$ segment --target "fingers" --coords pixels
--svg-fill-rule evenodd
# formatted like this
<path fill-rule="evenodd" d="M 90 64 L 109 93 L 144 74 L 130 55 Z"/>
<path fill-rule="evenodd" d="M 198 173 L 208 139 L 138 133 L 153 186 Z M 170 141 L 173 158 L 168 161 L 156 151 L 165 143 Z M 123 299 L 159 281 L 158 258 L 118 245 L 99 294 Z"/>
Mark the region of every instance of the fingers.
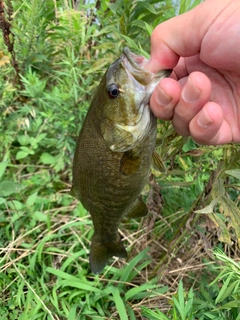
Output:
<path fill-rule="evenodd" d="M 183 87 L 175 80 L 170 78 L 166 78 L 161 81 L 152 96 L 150 102 L 151 108 L 156 117 L 165 120 L 171 120 L 175 129 L 180 135 L 187 136 L 191 135 L 194 140 L 199 144 L 214 145 L 227 143 L 232 141 L 232 132 L 230 127 L 224 117 L 222 109 L 219 104 L 209 101 L 211 90 L 211 83 L 207 76 L 200 72 L 192 72 L 188 78 L 182 79 Z"/>
<path fill-rule="evenodd" d="M 153 93 L 150 102 L 150 104 L 152 111 L 155 115 L 157 117 L 163 120 L 168 120 L 172 119 L 174 111 L 174 108 L 178 101 L 180 97 L 181 89 L 181 87 L 179 83 L 173 79 L 169 78 L 166 78 L 162 80 L 161 81 Z"/>
<path fill-rule="evenodd" d="M 209 145 L 216 145 L 228 143 L 233 140 L 232 134 L 232 130 L 227 122 L 224 118 L 223 112 L 221 107 L 217 103 L 213 102 L 208 102 L 200 111 L 190 122 L 189 126 L 189 130 L 190 134 L 195 141 L 200 144 Z"/>
<path fill-rule="evenodd" d="M 199 72 L 194 72 L 187 78 L 181 79 L 181 84 L 174 79 L 168 78 L 162 79 L 153 93 L 150 102 L 151 108 L 156 117 L 165 120 L 173 120 L 173 123 L 178 133 L 185 136 L 189 135 L 189 128 L 188 130 L 189 123 L 201 108 L 209 99 L 211 91 L 211 83 L 207 76 Z"/>
<path fill-rule="evenodd" d="M 146 68 L 152 72 L 156 72 L 162 69 L 170 69 L 175 67 L 178 61 L 179 57 L 187 57 L 195 55 L 201 52 L 202 50 L 204 39 L 216 19 L 226 7 L 227 9 L 232 0 L 218 0 L 218 6 L 215 1 L 204 1 L 193 9 L 185 13 L 159 24 L 154 30 L 151 37 L 151 57 L 149 61 L 146 65 Z M 209 55 L 209 47 L 216 37 L 212 35 L 208 45 L 205 45 L 204 56 Z M 221 25 L 227 18 L 223 16 L 223 21 L 218 25 Z M 232 26 L 232 29 L 238 31 L 238 29 Z M 213 52 L 217 45 L 214 43 Z M 223 44 L 225 48 L 229 48 Z"/>
<path fill-rule="evenodd" d="M 194 72 L 190 74 L 185 85 L 183 87 L 181 93 L 180 98 L 174 109 L 174 112 L 172 120 L 174 126 L 176 131 L 183 136 L 190 136 L 189 125 L 190 122 L 201 109 L 209 100 L 211 92 L 211 83 L 207 76 L 202 73 L 198 72 Z"/>
<path fill-rule="evenodd" d="M 175 67 L 178 61 L 180 56 L 184 57 L 193 55 L 197 54 L 200 50 L 201 43 L 204 32 L 201 32 L 203 24 L 198 24 L 199 19 L 195 19 L 195 11 L 191 9 L 191 11 L 173 18 L 169 20 L 158 25 L 154 30 L 151 36 L 151 57 L 149 61 L 145 67 L 152 72 L 156 72 L 162 69 L 170 69 Z"/>

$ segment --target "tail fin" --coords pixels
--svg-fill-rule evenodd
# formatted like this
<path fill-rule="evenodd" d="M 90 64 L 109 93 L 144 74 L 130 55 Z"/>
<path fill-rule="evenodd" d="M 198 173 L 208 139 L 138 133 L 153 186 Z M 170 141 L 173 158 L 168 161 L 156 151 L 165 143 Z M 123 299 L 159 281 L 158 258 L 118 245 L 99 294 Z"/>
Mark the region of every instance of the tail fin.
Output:
<path fill-rule="evenodd" d="M 108 261 L 112 256 L 116 256 L 120 258 L 125 258 L 127 257 L 127 253 L 121 241 L 121 240 L 109 243 L 95 241 L 94 236 L 93 236 L 90 253 L 90 267 L 93 273 L 97 274 L 101 272 L 108 262 Z"/>

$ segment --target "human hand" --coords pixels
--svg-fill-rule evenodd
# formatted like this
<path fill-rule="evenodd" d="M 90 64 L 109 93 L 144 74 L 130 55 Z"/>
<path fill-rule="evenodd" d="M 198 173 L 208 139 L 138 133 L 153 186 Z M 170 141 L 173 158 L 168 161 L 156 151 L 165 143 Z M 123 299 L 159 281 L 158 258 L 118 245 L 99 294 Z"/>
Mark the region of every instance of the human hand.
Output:
<path fill-rule="evenodd" d="M 223 144 L 233 142 L 240 142 L 240 42 L 239 38 L 240 30 L 240 0 L 207 0 L 190 11 L 167 21 L 156 27 L 151 38 L 151 57 L 145 68 L 155 73 L 162 69 L 174 69 L 171 78 L 166 78 L 161 81 L 155 90 L 150 101 L 150 105 L 153 112 L 159 119 L 171 120 L 176 131 L 183 136 L 191 135 L 194 140 L 201 144 Z"/>

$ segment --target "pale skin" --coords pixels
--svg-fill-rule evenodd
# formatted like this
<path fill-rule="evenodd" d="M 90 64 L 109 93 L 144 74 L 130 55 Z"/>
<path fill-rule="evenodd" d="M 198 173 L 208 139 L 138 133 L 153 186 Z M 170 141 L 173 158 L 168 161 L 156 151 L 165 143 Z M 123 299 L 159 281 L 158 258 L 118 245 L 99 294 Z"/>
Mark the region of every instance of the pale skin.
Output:
<path fill-rule="evenodd" d="M 208 145 L 215 145 L 240 142 L 240 0 L 207 0 L 190 11 L 158 25 L 154 30 L 151 39 L 151 57 L 145 68 L 155 73 L 162 69 L 173 69 L 172 77 L 163 79 L 153 93 L 150 102 L 151 109 L 158 118 L 165 120 L 171 120 L 176 131 L 183 136 L 191 136 L 197 143 Z"/>

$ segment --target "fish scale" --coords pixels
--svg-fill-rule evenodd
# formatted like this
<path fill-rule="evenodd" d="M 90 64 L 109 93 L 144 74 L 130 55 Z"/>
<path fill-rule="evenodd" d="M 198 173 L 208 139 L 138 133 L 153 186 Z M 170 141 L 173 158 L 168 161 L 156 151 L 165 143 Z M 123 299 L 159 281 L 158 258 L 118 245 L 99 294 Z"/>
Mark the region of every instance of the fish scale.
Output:
<path fill-rule="evenodd" d="M 73 180 L 72 193 L 90 213 L 93 222 L 94 230 L 90 252 L 90 269 L 95 273 L 100 273 L 112 256 L 126 258 L 127 254 L 118 231 L 119 224 L 124 215 L 135 217 L 142 216 L 147 213 L 147 209 L 140 195 L 147 181 L 149 173 L 156 141 L 157 123 L 156 117 L 152 113 L 148 104 L 151 94 L 160 79 L 167 76 L 171 72 L 164 70 L 157 74 L 152 74 L 142 68 L 141 62 L 145 62 L 145 58 L 134 55 L 127 47 L 123 52 L 122 56 L 111 65 L 103 77 L 93 98 L 78 138 L 73 165 Z M 137 79 L 133 76 L 137 74 Z"/>

